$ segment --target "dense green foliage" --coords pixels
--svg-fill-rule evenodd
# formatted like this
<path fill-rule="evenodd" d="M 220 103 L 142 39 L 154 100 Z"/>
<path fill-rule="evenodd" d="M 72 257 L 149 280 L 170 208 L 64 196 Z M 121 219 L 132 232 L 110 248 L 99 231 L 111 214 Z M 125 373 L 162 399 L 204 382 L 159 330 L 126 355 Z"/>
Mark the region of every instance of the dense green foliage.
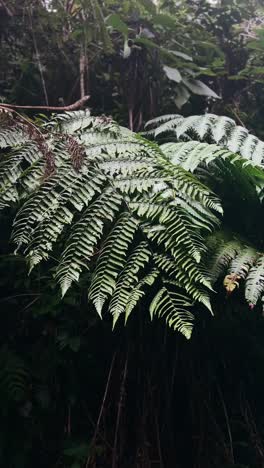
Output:
<path fill-rule="evenodd" d="M 12 238 L 18 250 L 26 253 L 30 271 L 43 260 L 56 256 L 55 278 L 60 285 L 62 298 L 74 282 L 78 282 L 83 270 L 88 271 L 88 296 L 101 317 L 106 302 L 114 323 L 124 314 L 125 322 L 145 293 L 150 303 L 150 314 L 165 317 L 168 323 L 189 338 L 191 334 L 193 317 L 188 308 L 199 302 L 211 310 L 209 292 L 212 288 L 211 277 L 215 282 L 233 259 L 226 284 L 228 288 L 238 285 L 238 280 L 247 276 L 245 288 L 246 300 L 254 307 L 263 294 L 263 255 L 249 246 L 245 258 L 243 242 L 217 239 L 217 252 L 214 251 L 214 242 L 210 238 L 210 256 L 207 251 L 205 235 L 213 231 L 220 222 L 216 214 L 223 214 L 220 200 L 207 185 L 221 173 L 211 162 L 227 161 L 231 166 L 239 162 L 247 184 L 251 183 L 261 207 L 263 180 L 263 143 L 230 119 L 211 115 L 187 117 L 171 116 L 158 118 L 148 124 L 153 126 L 161 120 L 166 122 L 146 133 L 157 137 L 167 134 L 186 139 L 191 131 L 201 139 L 210 139 L 213 143 L 201 143 L 193 140 L 181 143 L 164 143 L 159 147 L 123 128 L 106 118 L 93 118 L 87 112 L 79 111 L 60 115 L 38 127 L 25 119 L 14 118 L 10 112 L 2 110 L 1 145 L 3 149 L 2 163 L 0 167 L 1 195 L 1 208 L 23 201 L 14 220 Z M 243 170 L 244 165 L 251 162 L 258 167 Z M 208 171 L 203 175 L 203 184 L 199 180 L 201 167 Z M 148 288 L 155 283 L 154 293 Z M 206 256 L 210 257 L 211 267 L 206 260 Z M 190 174 L 197 171 L 197 178 Z"/>
<path fill-rule="evenodd" d="M 66 106 L 89 93 L 89 109 L 53 114 L 49 111 L 0 109 L 0 206 L 1 210 L 0 275 L 0 420 L 0 465 L 9 468 L 98 468 L 175 468 L 259 468 L 264 466 L 263 373 L 263 305 L 264 276 L 263 169 L 264 160 L 263 125 L 263 8 L 261 0 L 201 0 L 159 1 L 143 0 L 0 0 L 0 102 L 21 105 Z"/>
<path fill-rule="evenodd" d="M 175 104 L 186 113 L 198 113 L 208 107 L 211 112 L 238 118 L 250 128 L 257 128 L 260 135 L 262 130 L 259 124 L 263 84 L 261 80 L 261 25 L 262 11 L 261 3 L 256 0 L 245 1 L 225 0 L 210 3 L 205 0 L 182 0 L 176 4 L 172 1 L 119 1 L 109 0 L 41 1 L 9 0 L 8 5 L 4 1 L 0 6 L 1 61 L 0 94 L 4 101 L 19 104 L 68 104 L 79 98 L 80 91 L 91 95 L 91 105 L 96 114 L 104 112 L 136 130 L 141 129 L 143 122 L 161 113 L 175 112 Z"/>
<path fill-rule="evenodd" d="M 202 268 L 201 257 L 204 249 L 201 230 L 211 231 L 218 220 L 212 211 L 221 212 L 220 203 L 211 191 L 178 165 L 172 164 L 158 147 L 104 118 L 92 118 L 84 112 L 79 111 L 60 116 L 45 124 L 43 133 L 26 121 L 13 119 L 8 113 L 3 115 L 3 131 L 0 135 L 4 149 L 3 162 L 0 171 L 2 208 L 15 201 L 23 200 L 23 204 L 15 218 L 12 239 L 18 250 L 26 252 L 31 271 L 43 259 L 47 259 L 59 240 L 61 253 L 57 252 L 55 275 L 64 296 L 74 281 L 78 282 L 82 270 L 87 270 L 92 274 L 87 293 L 100 316 L 106 301 L 110 297 L 109 309 L 115 323 L 122 313 L 126 321 L 133 309 L 144 294 L 144 288 L 156 282 L 161 286 L 153 295 L 149 294 L 151 315 L 165 316 L 168 323 L 190 337 L 193 315 L 187 310 L 194 300 L 199 301 L 210 309 L 208 290 L 210 283 Z M 188 209 L 188 205 L 197 210 L 196 216 Z M 181 294 L 184 289 L 187 295 Z"/>
<path fill-rule="evenodd" d="M 240 205 L 244 205 L 244 200 L 250 201 L 255 216 L 263 217 L 263 182 L 264 146 L 263 142 L 249 132 L 243 127 L 237 126 L 232 119 L 208 114 L 202 116 L 193 116 L 185 118 L 179 115 L 170 115 L 155 119 L 147 124 L 153 128 L 147 131 L 147 135 L 161 138 L 181 140 L 189 140 L 185 142 L 168 142 L 161 145 L 161 149 L 172 163 L 180 165 L 184 169 L 194 173 L 204 183 L 215 190 L 220 197 L 227 197 L 226 191 L 230 177 L 239 185 Z M 209 251 L 205 254 L 205 263 L 208 272 L 214 282 L 227 272 L 224 283 L 228 292 L 231 293 L 239 284 L 240 280 L 245 280 L 245 296 L 252 309 L 261 297 L 264 288 L 263 251 L 263 228 L 260 222 L 257 235 L 252 235 L 252 228 L 241 231 L 230 232 L 230 230 L 237 229 L 238 222 L 234 212 L 232 225 L 225 214 L 222 227 L 229 232 L 219 232 L 209 237 L 208 242 Z M 219 193 L 219 179 L 226 186 Z M 229 202 L 232 202 L 232 194 L 228 194 Z M 201 141 L 190 140 L 191 134 L 194 138 Z M 199 142 L 206 140 L 210 142 Z"/>

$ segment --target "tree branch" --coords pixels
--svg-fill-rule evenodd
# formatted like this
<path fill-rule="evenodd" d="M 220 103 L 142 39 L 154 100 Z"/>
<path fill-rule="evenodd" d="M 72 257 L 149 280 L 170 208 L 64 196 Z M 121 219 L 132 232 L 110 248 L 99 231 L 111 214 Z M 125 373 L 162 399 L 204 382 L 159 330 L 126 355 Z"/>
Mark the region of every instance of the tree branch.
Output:
<path fill-rule="evenodd" d="M 60 111 L 71 111 L 76 110 L 84 106 L 86 103 L 90 98 L 90 96 L 83 96 L 82 98 L 70 105 L 66 106 L 39 106 L 17 105 L 1 103 L 0 108 L 13 110 L 11 109 L 26 109 L 39 110 Z"/>
<path fill-rule="evenodd" d="M 10 7 L 7 6 L 4 0 L 0 0 L 0 6 L 2 6 L 5 10 L 8 16 L 12 17 L 13 16 L 13 12 Z"/>

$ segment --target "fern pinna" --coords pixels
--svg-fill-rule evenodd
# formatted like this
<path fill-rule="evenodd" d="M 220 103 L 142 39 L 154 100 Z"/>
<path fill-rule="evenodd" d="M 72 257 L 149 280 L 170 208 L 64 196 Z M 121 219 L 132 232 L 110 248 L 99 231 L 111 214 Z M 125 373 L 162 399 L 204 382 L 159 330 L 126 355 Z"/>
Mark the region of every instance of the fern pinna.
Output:
<path fill-rule="evenodd" d="M 198 302 L 211 310 L 210 301 L 213 279 L 207 260 L 206 236 L 214 231 L 220 224 L 223 211 L 219 199 L 209 187 L 207 170 L 219 159 L 230 160 L 234 163 L 241 157 L 218 145 L 191 141 L 186 127 L 184 133 L 185 142 L 168 141 L 159 145 L 131 132 L 105 117 L 91 117 L 88 111 L 73 112 L 55 116 L 49 121 L 38 125 L 4 109 L 1 114 L 2 129 L 0 134 L 1 154 L 0 177 L 0 204 L 2 209 L 15 204 L 17 211 L 13 224 L 12 240 L 16 247 L 16 252 L 26 254 L 31 269 L 44 260 L 56 258 L 55 277 L 64 296 L 74 282 L 78 282 L 83 272 L 89 272 L 87 283 L 88 296 L 100 316 L 108 310 L 113 318 L 113 325 L 121 316 L 126 321 L 133 310 L 144 297 L 152 316 L 164 317 L 169 325 L 190 338 L 194 320 L 193 305 Z M 258 197 L 261 198 L 262 171 L 255 172 L 254 177 L 258 175 Z M 252 269 L 248 284 L 250 289 L 255 277 Z M 261 270 L 259 257 L 252 267 Z M 243 153 L 242 163 L 247 162 Z M 206 135 L 210 131 L 206 123 Z M 255 294 L 255 302 L 261 294 Z"/>
<path fill-rule="evenodd" d="M 236 203 L 242 204 L 246 199 L 250 207 L 259 214 L 258 225 L 258 232 L 253 234 L 255 245 L 245 239 L 246 231 L 243 238 L 236 232 L 230 233 L 230 225 L 225 226 L 225 216 L 222 227 L 228 228 L 229 232 L 221 230 L 211 235 L 206 242 L 207 248 L 203 261 L 213 284 L 222 277 L 224 286 L 228 294 L 232 293 L 244 281 L 245 297 L 251 309 L 263 298 L 264 284 L 263 224 L 264 160 L 264 143 L 242 126 L 237 126 L 234 120 L 210 114 L 200 116 L 193 116 L 185 118 L 179 115 L 172 115 L 162 116 L 147 123 L 145 136 L 160 141 L 160 148 L 170 161 L 193 173 L 204 183 L 214 189 L 224 203 L 223 197 L 227 196 L 229 204 L 233 196 L 232 192 L 225 193 L 229 181 L 231 187 L 235 188 L 239 195 L 234 202 L 234 210 L 232 216 L 236 219 Z M 253 213 L 245 212 L 243 216 L 250 218 Z M 250 226 L 251 234 L 254 228 Z"/>

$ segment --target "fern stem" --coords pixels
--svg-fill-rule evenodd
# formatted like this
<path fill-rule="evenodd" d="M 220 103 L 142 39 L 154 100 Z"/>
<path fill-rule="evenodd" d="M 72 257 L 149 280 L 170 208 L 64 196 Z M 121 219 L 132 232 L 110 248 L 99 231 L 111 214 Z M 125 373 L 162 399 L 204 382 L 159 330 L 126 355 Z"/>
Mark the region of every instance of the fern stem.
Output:
<path fill-rule="evenodd" d="M 120 423 L 123 404 L 125 396 L 125 387 L 127 375 L 128 359 L 128 353 L 127 355 L 124 367 L 123 376 L 120 389 L 120 396 L 118 404 L 118 410 L 116 424 L 114 442 L 113 453 L 112 464 L 112 468 L 117 468 L 117 449 L 118 435 Z"/>
<path fill-rule="evenodd" d="M 227 429 L 229 441 L 230 448 L 230 452 L 231 460 L 232 464 L 235 464 L 233 446 L 233 441 L 232 434 L 230 426 L 229 419 L 226 406 L 225 403 L 221 389 L 219 385 L 217 385 L 218 392 L 220 397 L 220 401 L 221 401 L 225 418 L 226 422 Z"/>
<path fill-rule="evenodd" d="M 112 358 L 109 371 L 104 394 L 100 410 L 95 429 L 93 437 L 91 444 L 91 448 L 93 447 L 96 441 L 96 440 L 100 425 L 104 409 L 106 400 L 108 393 L 110 383 L 113 369 L 116 357 L 116 352 L 115 352 Z M 91 455 L 89 455 L 86 462 L 86 468 L 90 467 Z"/>

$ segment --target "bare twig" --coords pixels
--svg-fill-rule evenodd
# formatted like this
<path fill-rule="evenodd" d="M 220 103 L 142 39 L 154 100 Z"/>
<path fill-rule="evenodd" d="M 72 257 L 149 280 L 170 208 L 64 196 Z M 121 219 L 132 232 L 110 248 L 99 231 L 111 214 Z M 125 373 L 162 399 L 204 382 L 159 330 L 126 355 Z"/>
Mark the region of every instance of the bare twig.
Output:
<path fill-rule="evenodd" d="M 231 460 L 234 465 L 235 461 L 234 458 L 233 441 L 231 428 L 230 426 L 228 414 L 226 406 L 221 389 L 217 384 L 217 386 L 218 391 L 220 398 L 220 400 L 222 404 L 223 409 L 226 422 L 227 431 L 229 440 L 229 444 L 230 450 Z"/>
<path fill-rule="evenodd" d="M 257 456 L 259 464 L 258 464 L 260 468 L 264 468 L 264 448 L 261 434 L 259 433 L 256 422 L 253 415 L 251 408 L 247 400 L 245 398 L 243 403 L 241 400 L 241 412 L 245 422 L 246 429 L 249 435 Z"/>
<path fill-rule="evenodd" d="M 23 293 L 25 294 L 21 294 L 10 296 L 5 297 L 0 299 L 0 302 L 4 302 L 9 300 L 12 299 L 12 300 L 16 298 L 25 297 L 37 297 L 41 296 L 41 293 Z"/>
<path fill-rule="evenodd" d="M 116 468 L 117 464 L 116 465 L 117 457 L 117 448 L 118 436 L 119 428 L 121 417 L 122 410 L 125 394 L 125 388 L 127 373 L 128 361 L 128 357 L 127 355 L 124 367 L 123 376 L 121 384 L 120 392 L 120 396 L 118 404 L 118 410 L 116 424 L 114 442 L 113 453 L 112 464 L 112 468 Z"/>
<path fill-rule="evenodd" d="M 37 302 L 40 298 L 40 294 L 39 297 L 37 297 L 28 303 L 24 308 L 19 311 L 20 314 L 24 312 Z"/>
<path fill-rule="evenodd" d="M 157 440 L 157 445 L 159 457 L 159 464 L 160 468 L 163 468 L 164 466 L 162 454 L 161 442 L 160 437 L 160 432 L 158 420 L 158 416 L 156 412 L 155 419 L 156 428 Z"/>
<path fill-rule="evenodd" d="M 239 124 L 245 128 L 245 125 L 239 115 L 237 111 L 236 106 L 232 107 L 231 106 L 231 111 L 239 123 Z"/>
<path fill-rule="evenodd" d="M 71 406 L 69 403 L 68 407 L 67 428 L 66 427 L 67 435 L 70 436 L 71 436 Z"/>
<path fill-rule="evenodd" d="M 67 106 L 41 106 L 17 105 L 1 103 L 0 106 L 0 110 L 1 108 L 6 109 L 10 109 L 12 112 L 12 109 L 30 109 L 34 110 L 34 109 L 38 110 L 59 111 L 71 111 L 76 110 L 84 106 L 88 100 L 89 100 L 90 96 L 83 96 L 83 97 L 72 104 Z"/>
<path fill-rule="evenodd" d="M 116 356 L 116 352 L 113 356 L 110 367 L 108 375 L 107 381 L 103 398 L 98 418 L 96 425 L 95 430 L 91 444 L 91 447 L 93 447 L 96 441 L 97 436 L 99 429 L 103 413 L 108 392 L 111 378 L 115 360 Z M 86 462 L 86 468 L 88 468 L 90 464 L 91 459 L 91 455 L 89 455 Z"/>
<path fill-rule="evenodd" d="M 2 5 L 9 17 L 10 16 L 12 17 L 14 14 L 9 6 L 7 6 L 4 0 L 0 0 L 0 5 Z"/>

